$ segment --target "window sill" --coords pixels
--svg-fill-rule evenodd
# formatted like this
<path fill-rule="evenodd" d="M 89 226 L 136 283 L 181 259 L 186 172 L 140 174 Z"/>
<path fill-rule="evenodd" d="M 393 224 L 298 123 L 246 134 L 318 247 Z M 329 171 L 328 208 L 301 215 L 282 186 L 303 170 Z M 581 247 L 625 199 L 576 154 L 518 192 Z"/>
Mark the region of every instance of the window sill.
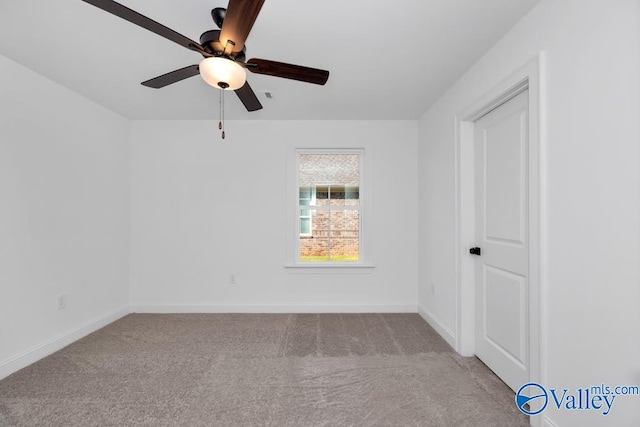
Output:
<path fill-rule="evenodd" d="M 312 264 L 285 264 L 284 267 L 289 273 L 312 274 L 318 273 L 331 274 L 337 273 L 354 274 L 362 274 L 371 273 L 375 267 L 373 264 L 367 264 L 359 263 L 355 264 L 349 263 L 314 263 Z"/>

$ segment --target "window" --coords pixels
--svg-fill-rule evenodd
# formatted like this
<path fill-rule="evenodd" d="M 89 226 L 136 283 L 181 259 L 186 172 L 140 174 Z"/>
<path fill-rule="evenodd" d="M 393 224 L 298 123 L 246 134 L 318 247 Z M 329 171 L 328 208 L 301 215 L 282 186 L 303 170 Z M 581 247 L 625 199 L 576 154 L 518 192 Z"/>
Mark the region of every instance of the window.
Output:
<path fill-rule="evenodd" d="M 296 154 L 297 182 L 297 197 L 296 201 L 297 219 L 297 231 L 296 262 L 300 264 L 334 263 L 356 263 L 361 261 L 363 206 L 361 202 L 362 150 L 298 150 Z"/>

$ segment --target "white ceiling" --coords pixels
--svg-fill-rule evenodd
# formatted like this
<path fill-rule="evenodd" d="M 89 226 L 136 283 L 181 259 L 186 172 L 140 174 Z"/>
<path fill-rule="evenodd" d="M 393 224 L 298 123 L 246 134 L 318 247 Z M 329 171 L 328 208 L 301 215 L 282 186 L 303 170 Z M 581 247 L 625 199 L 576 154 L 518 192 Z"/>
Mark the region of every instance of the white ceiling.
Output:
<path fill-rule="evenodd" d="M 509 29 L 540 0 L 392 0 L 385 2 L 370 0 L 267 0 L 247 41 L 247 59 L 255 57 L 330 70 L 329 82 L 323 86 L 249 73 L 248 80 L 264 106 L 264 110 L 248 113 L 234 94 L 227 93 L 226 119 L 416 119 Z M 218 116 L 218 91 L 206 84 L 197 76 L 158 90 L 141 86 L 140 82 L 179 68 L 200 62 L 201 56 L 159 36 L 79 0 L 1 0 L 0 5 L 0 53 L 130 119 L 210 119 Z M 209 11 L 215 7 L 226 7 L 227 0 L 184 0 L 178 1 L 120 0 L 122 4 L 198 42 L 201 32 L 216 28 Z M 271 91 L 273 99 L 266 99 L 261 91 Z"/>

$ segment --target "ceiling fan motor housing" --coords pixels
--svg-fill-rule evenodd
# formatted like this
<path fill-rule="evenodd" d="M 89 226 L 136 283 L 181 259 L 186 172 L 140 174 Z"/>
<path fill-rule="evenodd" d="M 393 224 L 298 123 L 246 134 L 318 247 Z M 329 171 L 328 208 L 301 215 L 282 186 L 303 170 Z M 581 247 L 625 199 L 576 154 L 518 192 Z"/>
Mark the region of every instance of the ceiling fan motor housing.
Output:
<path fill-rule="evenodd" d="M 212 18 L 216 24 L 221 29 L 226 15 L 226 8 L 217 7 L 212 10 L 211 13 Z"/>

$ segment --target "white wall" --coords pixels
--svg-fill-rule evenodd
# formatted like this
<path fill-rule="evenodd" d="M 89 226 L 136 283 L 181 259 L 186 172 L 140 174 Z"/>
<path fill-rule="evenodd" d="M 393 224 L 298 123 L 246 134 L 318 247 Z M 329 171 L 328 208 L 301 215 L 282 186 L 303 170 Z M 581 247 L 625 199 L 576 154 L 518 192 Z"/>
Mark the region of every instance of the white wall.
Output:
<path fill-rule="evenodd" d="M 128 296 L 128 124 L 126 120 L 0 55 L 0 290 L 0 378 L 71 341 L 126 309 Z M 57 297 L 62 294 L 68 295 L 67 309 L 57 311 Z"/>
<path fill-rule="evenodd" d="M 216 121 L 136 121 L 131 124 L 132 161 L 132 258 L 131 295 L 132 309 L 138 311 L 268 311 L 415 310 L 417 298 L 417 158 L 417 125 L 415 121 L 363 122 L 341 121 L 252 121 L 227 123 L 227 140 L 221 141 Z M 366 161 L 373 163 L 373 203 L 366 215 L 372 226 L 373 270 L 331 274 L 306 274 L 285 269 L 287 164 L 288 148 L 299 142 L 321 148 L 348 145 L 366 147 Z M 227 284 L 231 273 L 237 274 L 237 285 Z"/>
<path fill-rule="evenodd" d="M 540 51 L 546 51 L 546 58 L 543 119 L 546 123 L 545 164 L 546 195 L 543 216 L 543 361 L 543 381 L 547 386 L 573 389 L 594 384 L 640 384 L 640 87 L 640 3 L 636 0 L 543 0 L 435 104 L 419 120 L 419 208 L 420 214 L 419 305 L 438 322 L 455 333 L 454 211 L 455 206 L 454 165 L 454 117 L 507 76 L 529 61 Z M 561 411 L 548 408 L 543 415 L 560 426 L 640 425 L 640 398 L 620 397 L 607 418 L 589 411 Z M 436 283 L 436 294 L 432 295 L 429 284 Z"/>

